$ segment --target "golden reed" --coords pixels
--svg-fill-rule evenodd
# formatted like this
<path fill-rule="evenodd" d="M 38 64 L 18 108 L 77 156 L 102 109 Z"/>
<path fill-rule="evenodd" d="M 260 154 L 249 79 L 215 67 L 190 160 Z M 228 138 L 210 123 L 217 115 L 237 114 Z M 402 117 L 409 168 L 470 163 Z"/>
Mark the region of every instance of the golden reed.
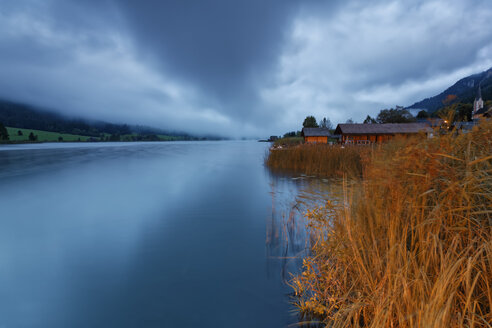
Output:
<path fill-rule="evenodd" d="M 372 146 L 347 146 L 343 148 L 338 145 L 316 144 L 303 144 L 283 148 L 270 150 L 269 154 L 265 161 L 266 165 L 272 169 L 283 171 L 290 171 L 298 173 L 328 177 L 340 177 L 344 176 L 355 177 L 360 177 L 362 173 L 364 162 L 372 151 Z"/>
<path fill-rule="evenodd" d="M 361 158 L 354 149 L 342 154 L 333 149 L 327 150 L 314 146 L 308 150 L 295 150 L 296 165 L 308 155 L 317 160 L 315 171 L 326 173 L 328 168 L 335 170 L 347 170 L 355 173 L 362 169 L 363 178 L 360 182 L 345 188 L 344 199 L 336 204 L 329 203 L 325 206 L 307 212 L 312 232 L 316 237 L 311 257 L 305 259 L 303 272 L 292 280 L 297 305 L 307 318 L 320 321 L 329 327 L 492 327 L 492 122 L 483 122 L 471 132 L 464 134 L 452 133 L 426 140 L 418 139 L 399 140 L 371 152 L 367 163 L 361 167 Z M 337 154 L 346 161 L 352 159 L 355 163 L 342 165 L 338 160 L 326 158 L 330 164 L 323 164 L 316 156 L 327 156 Z M 274 156 L 277 162 L 281 157 L 280 153 Z M 315 155 L 320 149 L 324 155 Z M 297 166 L 307 170 L 308 165 Z"/>

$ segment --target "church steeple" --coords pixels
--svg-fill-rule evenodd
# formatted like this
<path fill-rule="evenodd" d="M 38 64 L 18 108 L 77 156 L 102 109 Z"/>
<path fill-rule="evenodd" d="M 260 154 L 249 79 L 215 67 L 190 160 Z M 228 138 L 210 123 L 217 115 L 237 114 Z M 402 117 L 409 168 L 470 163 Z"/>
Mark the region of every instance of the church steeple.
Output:
<path fill-rule="evenodd" d="M 478 89 L 477 96 L 474 102 L 473 107 L 473 114 L 477 113 L 479 110 L 483 108 L 484 104 L 482 99 L 481 90 L 481 80 L 480 83 L 478 85 Z"/>

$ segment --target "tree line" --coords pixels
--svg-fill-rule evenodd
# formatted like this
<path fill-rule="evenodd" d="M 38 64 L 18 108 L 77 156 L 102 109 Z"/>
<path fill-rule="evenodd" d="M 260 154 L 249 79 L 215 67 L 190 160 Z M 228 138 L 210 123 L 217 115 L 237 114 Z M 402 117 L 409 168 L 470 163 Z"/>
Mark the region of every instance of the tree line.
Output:
<path fill-rule="evenodd" d="M 29 106 L 5 101 L 0 101 L 0 120 L 5 126 L 62 133 L 88 136 L 91 137 L 100 137 L 101 134 L 127 134 L 131 133 L 130 127 L 125 124 L 114 124 L 103 122 L 88 122 L 81 119 L 70 119 L 58 114 L 34 109 Z"/>
<path fill-rule="evenodd" d="M 9 141 L 9 135 L 7 130 L 5 126 L 0 122 L 0 142 L 4 142 Z"/>
<path fill-rule="evenodd" d="M 119 124 L 114 124 L 106 122 L 77 119 L 68 118 L 59 114 L 41 110 L 27 105 L 1 100 L 0 101 L 0 121 L 4 126 L 54 132 L 65 134 L 70 134 L 86 136 L 105 140 L 108 134 L 117 140 L 119 136 L 128 135 L 134 133 L 140 135 L 142 139 L 152 139 L 159 134 L 163 134 L 175 137 L 182 137 L 185 139 L 194 139 L 193 137 L 183 133 L 171 133 L 148 127 L 135 125 Z"/>
<path fill-rule="evenodd" d="M 471 121 L 472 117 L 473 105 L 469 103 L 454 103 L 454 104 L 446 106 L 435 112 L 430 113 L 425 110 L 419 111 L 417 115 L 413 116 L 409 111 L 402 106 L 397 106 L 394 108 L 385 109 L 381 110 L 375 118 L 367 115 L 363 122 L 365 124 L 405 123 L 412 123 L 431 118 L 452 117 L 453 121 Z M 325 128 L 332 130 L 333 126 L 330 120 L 325 117 L 318 122 L 314 116 L 311 115 L 306 117 L 302 125 L 305 128 Z M 300 134 L 300 130 L 296 132 L 290 132 L 283 137 L 295 136 L 291 134 Z M 353 119 L 348 119 L 345 123 L 354 123 Z"/>
<path fill-rule="evenodd" d="M 1 121 L 0 124 L 0 143 L 5 143 L 10 141 L 10 136 L 8 133 L 8 131 L 5 126 Z M 38 140 L 38 136 L 36 135 L 31 131 L 27 137 L 29 141 L 34 142 Z M 19 136 L 23 136 L 23 132 L 20 130 L 18 130 L 17 135 Z M 58 140 L 59 141 L 63 141 L 63 138 L 60 136 Z"/>

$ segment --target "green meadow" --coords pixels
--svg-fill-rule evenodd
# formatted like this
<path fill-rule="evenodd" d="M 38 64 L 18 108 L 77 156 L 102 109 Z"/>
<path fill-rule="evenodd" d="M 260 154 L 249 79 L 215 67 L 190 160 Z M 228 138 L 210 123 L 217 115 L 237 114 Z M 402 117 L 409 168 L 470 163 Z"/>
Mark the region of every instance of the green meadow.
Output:
<path fill-rule="evenodd" d="M 31 131 L 38 139 L 33 142 L 77 142 L 79 141 L 84 142 L 88 141 L 91 137 L 87 136 L 62 133 L 30 129 L 17 128 L 11 127 L 6 127 L 11 142 L 32 142 L 29 138 Z M 155 135 L 149 138 L 149 136 L 143 138 L 137 134 L 127 134 L 119 136 L 119 140 L 110 140 L 111 135 L 106 133 L 104 135 L 105 141 L 173 141 L 186 140 L 181 136 Z M 97 137 L 93 137 L 91 138 L 98 141 L 101 139 Z M 18 134 L 20 130 L 21 134 Z"/>
<path fill-rule="evenodd" d="M 67 142 L 86 141 L 91 137 L 86 136 L 45 131 L 39 130 L 6 127 L 8 132 L 10 141 L 16 142 L 20 142 L 24 141 L 29 142 L 29 136 L 31 132 L 36 136 L 38 142 L 54 142 L 63 141 Z M 19 130 L 22 133 L 19 136 Z"/>

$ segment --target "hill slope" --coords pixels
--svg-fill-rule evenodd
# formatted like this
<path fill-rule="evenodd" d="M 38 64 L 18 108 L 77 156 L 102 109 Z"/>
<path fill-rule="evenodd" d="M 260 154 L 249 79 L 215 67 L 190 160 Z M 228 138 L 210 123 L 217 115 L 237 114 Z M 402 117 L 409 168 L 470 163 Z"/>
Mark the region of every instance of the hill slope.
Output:
<path fill-rule="evenodd" d="M 0 121 L 3 125 L 14 128 L 32 129 L 65 134 L 78 135 L 93 137 L 100 137 L 104 135 L 127 135 L 136 134 L 145 136 L 152 135 L 163 135 L 177 137 L 181 140 L 196 139 L 184 133 L 173 133 L 153 128 L 133 125 L 121 124 L 115 124 L 99 121 L 93 121 L 69 118 L 59 114 L 37 108 L 38 107 L 13 102 L 4 100 L 0 100 Z"/>
<path fill-rule="evenodd" d="M 460 80 L 440 94 L 415 103 L 407 108 L 410 109 L 424 109 L 430 112 L 434 112 L 443 107 L 457 102 L 466 103 L 473 103 L 477 93 L 479 83 L 481 82 L 482 96 L 483 100 L 492 100 L 492 67 L 486 71 L 466 77 Z"/>

